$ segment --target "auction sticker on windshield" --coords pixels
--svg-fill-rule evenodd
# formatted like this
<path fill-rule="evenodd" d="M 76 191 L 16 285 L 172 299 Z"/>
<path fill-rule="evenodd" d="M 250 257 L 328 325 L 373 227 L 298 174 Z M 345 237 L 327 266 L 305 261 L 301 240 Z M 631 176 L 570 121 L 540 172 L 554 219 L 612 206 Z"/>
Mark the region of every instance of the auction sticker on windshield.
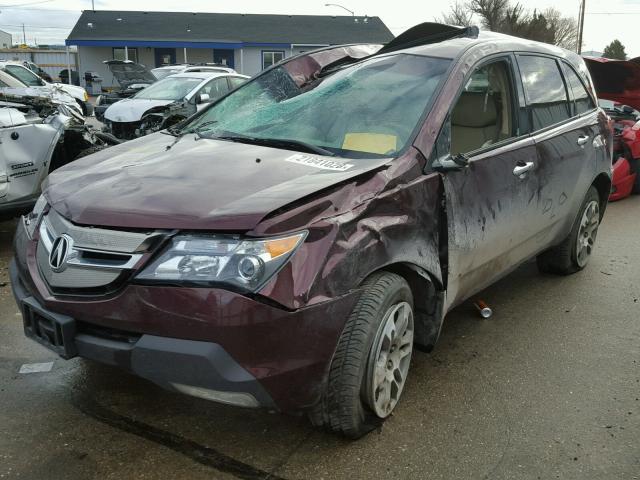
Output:
<path fill-rule="evenodd" d="M 295 163 L 325 170 L 340 171 L 346 171 L 353 167 L 353 164 L 343 163 L 310 155 L 300 154 L 295 154 L 285 159 L 285 161 Z"/>

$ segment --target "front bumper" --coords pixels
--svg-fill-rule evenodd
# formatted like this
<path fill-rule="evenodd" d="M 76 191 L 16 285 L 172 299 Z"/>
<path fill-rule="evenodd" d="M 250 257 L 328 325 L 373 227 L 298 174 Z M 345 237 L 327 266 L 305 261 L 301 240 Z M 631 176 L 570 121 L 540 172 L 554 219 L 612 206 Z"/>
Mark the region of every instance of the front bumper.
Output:
<path fill-rule="evenodd" d="M 79 325 L 70 317 L 48 311 L 25 289 L 19 277 L 16 264 L 12 260 L 10 270 L 13 293 L 21 308 L 25 324 L 25 335 L 68 358 L 76 355 L 121 368 L 153 382 L 164 388 L 223 403 L 247 407 L 260 407 L 275 408 L 273 400 L 253 376 L 234 361 L 224 349 L 216 343 L 163 337 L 151 335 L 117 335 L 106 329 L 91 329 L 84 325 Z M 35 324 L 47 318 L 56 320 L 56 324 L 65 326 L 65 351 L 71 354 L 60 351 L 40 334 L 41 329 Z"/>
<path fill-rule="evenodd" d="M 87 297 L 54 296 L 48 289 L 39 272 L 35 257 L 36 242 L 27 238 L 21 221 L 16 234 L 16 257 L 11 266 L 11 281 L 18 304 L 30 297 L 47 313 L 68 317 L 79 325 L 73 337 L 78 355 L 121 367 L 167 388 L 220 401 L 238 394 L 248 394 L 255 398 L 258 405 L 285 411 L 303 410 L 315 404 L 323 391 L 332 357 L 346 320 L 356 301 L 357 292 L 294 311 L 289 311 L 237 293 L 217 288 L 196 288 L 126 284 L 118 291 L 108 295 Z"/>

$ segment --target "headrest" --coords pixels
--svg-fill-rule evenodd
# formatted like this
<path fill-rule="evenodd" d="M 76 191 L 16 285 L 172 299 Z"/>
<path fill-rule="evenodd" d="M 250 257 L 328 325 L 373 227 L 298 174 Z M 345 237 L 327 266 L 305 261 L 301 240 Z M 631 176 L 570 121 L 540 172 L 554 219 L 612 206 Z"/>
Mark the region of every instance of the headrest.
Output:
<path fill-rule="evenodd" d="M 492 96 L 484 93 L 470 92 L 463 92 L 458 101 L 452 113 L 452 124 L 458 126 L 477 128 L 481 128 L 497 124 L 497 114 L 495 102 Z"/>

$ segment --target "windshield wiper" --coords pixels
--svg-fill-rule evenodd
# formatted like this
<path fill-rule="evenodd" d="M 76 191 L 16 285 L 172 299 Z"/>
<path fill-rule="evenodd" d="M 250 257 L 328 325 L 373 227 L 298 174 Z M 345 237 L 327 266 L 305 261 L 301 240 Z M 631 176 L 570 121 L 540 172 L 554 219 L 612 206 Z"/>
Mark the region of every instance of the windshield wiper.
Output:
<path fill-rule="evenodd" d="M 231 135 L 216 135 L 211 138 L 225 140 L 241 143 L 252 144 L 270 147 L 280 148 L 306 152 L 326 156 L 335 156 L 335 153 L 319 146 L 307 143 L 302 141 L 290 139 L 268 138 L 263 138 L 253 137 L 237 134 Z"/>

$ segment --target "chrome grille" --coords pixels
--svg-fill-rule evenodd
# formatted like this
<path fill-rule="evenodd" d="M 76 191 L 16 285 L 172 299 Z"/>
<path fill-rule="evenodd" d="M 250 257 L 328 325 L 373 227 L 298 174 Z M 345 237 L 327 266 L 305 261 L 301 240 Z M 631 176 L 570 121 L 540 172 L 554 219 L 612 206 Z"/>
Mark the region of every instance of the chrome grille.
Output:
<path fill-rule="evenodd" d="M 52 289 L 93 289 L 114 286 L 123 273 L 131 270 L 136 266 L 155 240 L 165 233 L 156 231 L 147 233 L 122 231 L 93 227 L 84 227 L 73 224 L 52 209 L 41 221 L 39 232 L 40 240 L 37 247 L 37 261 L 41 274 Z M 65 260 L 62 268 L 53 268 L 50 261 L 51 251 L 57 238 L 64 235 L 71 239 L 69 251 L 65 252 Z"/>

